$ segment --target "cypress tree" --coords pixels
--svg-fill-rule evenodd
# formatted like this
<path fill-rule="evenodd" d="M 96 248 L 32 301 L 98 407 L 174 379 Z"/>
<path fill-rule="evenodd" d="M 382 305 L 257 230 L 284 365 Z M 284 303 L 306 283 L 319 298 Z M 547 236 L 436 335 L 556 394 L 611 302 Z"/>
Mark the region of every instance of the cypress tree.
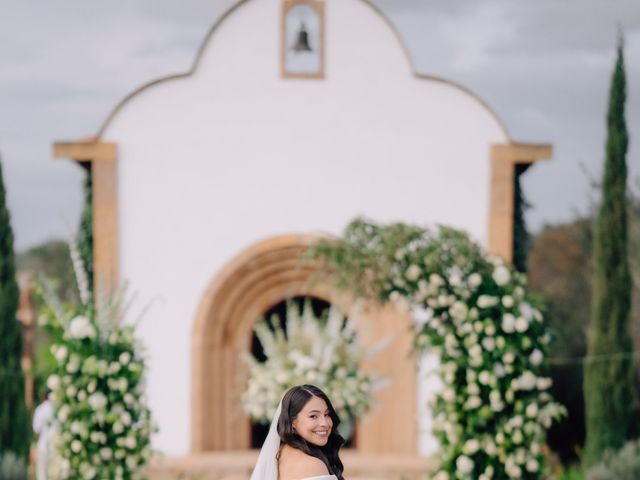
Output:
<path fill-rule="evenodd" d="M 527 268 L 527 257 L 529 249 L 529 234 L 527 230 L 524 215 L 525 210 L 530 207 L 524 196 L 521 184 L 521 176 L 530 165 L 524 164 L 517 164 L 515 169 L 514 182 L 514 206 L 513 241 L 513 265 L 515 269 L 526 274 Z"/>
<path fill-rule="evenodd" d="M 608 133 L 605 164 L 602 185 L 602 199 L 594 227 L 592 305 L 588 339 L 587 358 L 584 369 L 584 385 L 586 424 L 586 443 L 584 453 L 584 461 L 587 467 L 597 462 L 606 449 L 619 449 L 627 438 L 633 419 L 632 412 L 634 396 L 633 381 L 633 343 L 630 331 L 630 307 L 632 283 L 629 268 L 627 246 L 627 217 L 626 190 L 627 174 L 626 157 L 628 138 L 624 115 L 626 87 L 622 39 L 617 47 L 617 59 L 612 79 L 607 119 Z"/>
<path fill-rule="evenodd" d="M 19 290 L 16 279 L 15 262 L 13 247 L 13 235 L 10 223 L 10 218 L 6 203 L 6 198 L 1 165 L 0 163 L 0 452 L 4 453 L 10 451 L 25 458 L 28 452 L 30 437 L 29 421 L 25 401 L 25 380 L 21 365 L 22 345 L 22 328 L 16 317 L 19 300 Z"/>
<path fill-rule="evenodd" d="M 80 222 L 78 238 L 78 247 L 85 269 L 87 276 L 89 290 L 93 292 L 93 230 L 92 201 L 92 168 L 90 162 L 82 166 L 85 168 L 85 178 L 83 187 L 84 191 L 84 204 Z"/>

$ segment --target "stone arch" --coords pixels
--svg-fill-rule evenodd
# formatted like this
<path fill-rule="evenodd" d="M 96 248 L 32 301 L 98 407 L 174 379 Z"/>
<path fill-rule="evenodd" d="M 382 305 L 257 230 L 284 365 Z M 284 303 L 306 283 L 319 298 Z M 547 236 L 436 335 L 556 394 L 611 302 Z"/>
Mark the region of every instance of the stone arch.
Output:
<path fill-rule="evenodd" d="M 326 283 L 312 279 L 318 265 L 310 261 L 302 261 L 302 254 L 317 237 L 310 235 L 287 235 L 268 239 L 254 244 L 227 263 L 210 283 L 202 298 L 196 316 L 192 335 L 192 395 L 191 452 L 242 450 L 250 445 L 250 422 L 244 414 L 240 403 L 241 383 L 246 379 L 247 369 L 240 357 L 241 352 L 250 351 L 253 323 L 273 305 L 284 299 L 298 295 L 310 295 L 338 305 L 347 313 L 352 309 L 353 300 Z M 373 412 L 363 421 L 358 423 L 358 451 L 413 454 L 416 450 L 416 394 L 415 362 L 408 354 L 411 338 L 409 331 L 398 324 L 399 319 L 407 321 L 406 313 L 373 307 L 366 309 L 366 315 L 376 314 L 376 321 L 370 332 L 372 338 L 378 338 L 388 332 L 394 332 L 398 337 L 383 354 L 383 358 L 374 358 L 364 369 L 393 370 L 395 378 L 394 392 L 383 392 L 376 398 L 385 404 L 385 411 Z"/>

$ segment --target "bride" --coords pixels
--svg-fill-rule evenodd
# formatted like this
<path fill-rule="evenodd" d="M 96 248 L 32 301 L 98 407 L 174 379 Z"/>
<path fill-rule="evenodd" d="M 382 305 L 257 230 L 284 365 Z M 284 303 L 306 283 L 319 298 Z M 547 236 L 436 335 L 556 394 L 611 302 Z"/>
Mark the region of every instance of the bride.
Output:
<path fill-rule="evenodd" d="M 261 450 L 250 480 L 343 480 L 343 465 L 338 454 L 344 440 L 337 431 L 340 420 L 329 399 L 319 388 L 312 385 L 294 386 L 284 394 L 272 421 L 269 432 Z"/>

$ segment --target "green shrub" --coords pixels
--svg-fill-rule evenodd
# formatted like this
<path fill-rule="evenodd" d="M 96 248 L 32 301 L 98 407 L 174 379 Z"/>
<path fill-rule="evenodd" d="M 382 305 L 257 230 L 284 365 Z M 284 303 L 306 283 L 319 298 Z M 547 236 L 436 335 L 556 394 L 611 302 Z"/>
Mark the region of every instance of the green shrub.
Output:
<path fill-rule="evenodd" d="M 640 440 L 634 440 L 626 443 L 623 448 L 616 452 L 609 451 L 605 453 L 601 462 L 593 466 L 587 473 L 587 480 L 635 480 L 640 479 Z"/>
<path fill-rule="evenodd" d="M 0 480 L 27 480 L 27 466 L 25 461 L 17 456 L 12 452 L 8 452 L 1 455 L 0 458 Z"/>

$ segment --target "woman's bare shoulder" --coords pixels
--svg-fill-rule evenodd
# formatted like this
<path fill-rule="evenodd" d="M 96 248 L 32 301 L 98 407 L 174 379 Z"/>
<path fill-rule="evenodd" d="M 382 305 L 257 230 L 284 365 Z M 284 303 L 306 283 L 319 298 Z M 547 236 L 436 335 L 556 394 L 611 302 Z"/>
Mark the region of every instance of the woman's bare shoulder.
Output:
<path fill-rule="evenodd" d="M 302 451 L 285 444 L 282 449 L 279 461 L 279 480 L 298 480 L 310 477 L 328 475 L 328 470 L 323 461 L 316 457 L 309 455 Z"/>

